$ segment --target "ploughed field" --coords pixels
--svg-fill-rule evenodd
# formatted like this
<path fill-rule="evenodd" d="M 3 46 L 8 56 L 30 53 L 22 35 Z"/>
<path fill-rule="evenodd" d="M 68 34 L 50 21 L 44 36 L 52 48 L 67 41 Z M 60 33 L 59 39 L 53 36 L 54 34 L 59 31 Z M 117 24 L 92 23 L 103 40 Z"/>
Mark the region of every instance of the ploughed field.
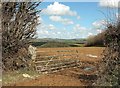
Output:
<path fill-rule="evenodd" d="M 10 85 L 23 86 L 84 86 L 84 85 L 88 86 L 92 84 L 97 78 L 96 71 L 97 73 L 97 65 L 99 64 L 98 60 L 99 62 L 102 58 L 102 55 L 101 55 L 104 49 L 104 47 L 67 47 L 65 48 L 37 48 L 37 57 L 35 61 L 35 63 L 36 73 L 37 71 L 40 75 L 33 79 L 26 80 L 12 84 Z"/>
<path fill-rule="evenodd" d="M 38 48 L 37 51 L 37 56 L 55 56 L 62 57 L 59 59 L 70 58 L 75 59 L 83 61 L 95 62 L 99 60 L 100 60 L 102 52 L 103 52 L 104 48 L 105 47 L 67 47 L 65 48 Z M 93 56 L 97 56 L 97 58 L 95 57 Z"/>

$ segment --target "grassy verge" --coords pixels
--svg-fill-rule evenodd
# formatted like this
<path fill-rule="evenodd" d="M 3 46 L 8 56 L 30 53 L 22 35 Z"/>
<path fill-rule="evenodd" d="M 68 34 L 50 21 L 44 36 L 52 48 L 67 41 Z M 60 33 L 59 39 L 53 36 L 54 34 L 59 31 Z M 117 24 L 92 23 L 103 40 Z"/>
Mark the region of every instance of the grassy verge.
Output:
<path fill-rule="evenodd" d="M 4 86 L 8 86 L 6 85 L 12 84 L 26 80 L 33 79 L 39 76 L 40 76 L 40 74 L 34 71 L 20 70 L 16 71 L 13 71 L 3 72 L 2 79 L 2 85 Z M 24 78 L 23 74 L 27 74 L 32 78 L 25 77 Z"/>

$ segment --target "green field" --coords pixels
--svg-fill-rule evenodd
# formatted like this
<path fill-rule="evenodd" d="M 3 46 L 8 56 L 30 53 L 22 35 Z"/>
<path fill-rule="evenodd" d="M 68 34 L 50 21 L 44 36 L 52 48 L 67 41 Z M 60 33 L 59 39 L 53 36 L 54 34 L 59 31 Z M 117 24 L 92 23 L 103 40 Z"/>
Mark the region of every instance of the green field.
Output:
<path fill-rule="evenodd" d="M 31 41 L 32 45 L 38 47 L 46 48 L 49 47 L 47 48 L 52 47 L 50 48 L 57 47 L 83 47 L 86 41 L 85 39 L 53 39 L 47 38 L 45 39 L 35 39 Z"/>

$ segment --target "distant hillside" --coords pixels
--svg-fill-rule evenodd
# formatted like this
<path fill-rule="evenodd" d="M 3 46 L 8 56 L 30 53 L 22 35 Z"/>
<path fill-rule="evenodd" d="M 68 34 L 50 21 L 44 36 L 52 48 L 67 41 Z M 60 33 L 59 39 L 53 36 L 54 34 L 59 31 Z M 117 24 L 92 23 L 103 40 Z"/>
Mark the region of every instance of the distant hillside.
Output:
<path fill-rule="evenodd" d="M 57 39 L 48 38 L 44 38 L 42 39 L 35 39 L 31 40 L 32 45 L 38 47 L 70 47 L 68 46 L 75 47 L 79 47 L 84 46 L 80 44 L 85 44 L 86 42 L 86 40 L 84 39 L 59 39 L 55 38 Z"/>
<path fill-rule="evenodd" d="M 46 43 L 40 46 L 41 47 L 45 48 L 50 47 L 48 48 L 59 47 L 70 47 L 70 45 L 66 43 L 60 42 L 50 42 Z"/>
<path fill-rule="evenodd" d="M 42 38 L 40 39 L 35 39 L 31 41 L 36 42 L 70 42 L 79 43 L 83 43 L 87 40 L 85 39 L 60 39 L 54 38 L 56 39 L 48 38 Z"/>

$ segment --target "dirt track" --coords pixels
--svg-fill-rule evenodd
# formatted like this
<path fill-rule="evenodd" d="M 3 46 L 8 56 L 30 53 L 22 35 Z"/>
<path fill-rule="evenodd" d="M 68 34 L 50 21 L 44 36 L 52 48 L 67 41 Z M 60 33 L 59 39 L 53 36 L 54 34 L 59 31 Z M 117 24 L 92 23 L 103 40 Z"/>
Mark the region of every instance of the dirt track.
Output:
<path fill-rule="evenodd" d="M 38 77 L 34 79 L 27 80 L 23 82 L 17 82 L 14 84 L 10 84 L 12 85 L 19 86 L 23 85 L 21 86 L 76 86 L 91 85 L 91 84 L 96 78 L 96 74 L 95 76 L 96 71 L 97 71 L 95 66 L 96 66 L 97 63 L 96 62 L 100 60 L 101 60 L 101 54 L 104 48 L 98 47 L 85 47 L 85 48 L 83 47 L 79 48 L 73 47 L 75 48 L 39 48 L 38 51 L 40 51 L 36 54 L 43 56 L 48 55 L 57 55 L 64 54 L 68 54 L 72 55 L 67 57 L 71 57 L 74 59 L 78 59 L 82 62 L 84 62 L 80 68 L 71 68 L 63 70 L 60 71 L 55 73 L 49 74 L 41 75 Z M 93 69 L 90 69 L 86 70 L 87 68 L 88 67 L 93 67 Z M 88 55 L 93 55 L 98 57 L 92 57 Z M 77 57 L 73 55 L 76 54 L 77 56 Z M 88 75 L 89 77 L 86 76 Z M 75 58 L 73 58 L 74 56 Z"/>

